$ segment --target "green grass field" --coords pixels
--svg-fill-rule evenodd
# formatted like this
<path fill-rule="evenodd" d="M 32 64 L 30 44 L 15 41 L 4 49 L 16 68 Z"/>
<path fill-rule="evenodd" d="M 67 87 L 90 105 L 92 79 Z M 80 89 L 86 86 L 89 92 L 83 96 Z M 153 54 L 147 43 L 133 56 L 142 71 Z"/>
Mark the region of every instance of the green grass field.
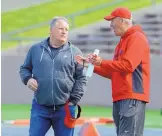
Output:
<path fill-rule="evenodd" d="M 4 104 L 1 106 L 2 110 L 1 109 L 2 116 L 2 120 L 6 120 L 23 119 L 29 119 L 30 115 L 30 105 L 4 105 Z M 82 116 L 85 117 L 112 117 L 112 109 L 109 107 L 97 107 L 83 106 L 82 109 Z M 147 110 L 146 112 L 146 116 L 145 127 L 154 128 L 162 128 L 162 115 L 160 115 L 160 111 L 158 110 Z"/>
<path fill-rule="evenodd" d="M 46 21 L 48 21 L 55 16 L 59 16 L 57 15 L 63 16 L 80 11 L 85 10 L 89 8 L 94 7 L 98 5 L 104 4 L 113 1 L 111 0 L 93 0 L 93 2 L 90 0 L 61 0 L 59 1 L 53 2 L 49 2 L 35 6 L 27 8 L 1 14 L 2 22 L 2 33 L 8 32 L 21 28 Z M 124 0 L 126 1 L 108 8 L 102 9 L 95 12 L 79 16 L 75 18 L 75 24 L 78 28 L 79 27 L 96 22 L 96 21 L 103 20 L 103 17 L 111 12 L 115 7 L 124 6 L 129 8 L 133 11 L 141 8 L 146 7 L 151 5 L 151 0 L 140 0 L 140 2 L 136 0 Z M 49 27 L 48 26 L 44 26 L 44 27 L 37 28 L 29 31 L 20 33 L 16 35 L 13 36 L 15 37 L 23 37 L 21 38 L 30 37 L 44 37 L 48 36 Z M 12 47 L 17 46 L 17 42 L 11 41 L 2 41 L 2 47 L 1 45 L 2 50 Z M 156 0 L 157 3 L 162 2 L 162 0 Z"/>
<path fill-rule="evenodd" d="M 143 0 L 139 3 L 138 1 L 134 0 L 126 0 L 125 2 L 109 7 L 108 8 L 99 10 L 95 12 L 89 13 L 85 15 L 79 16 L 75 18 L 75 25 L 78 27 L 85 26 L 85 25 L 93 23 L 100 20 L 103 20 L 103 17 L 111 12 L 115 7 L 122 6 L 128 7 L 133 11 L 150 5 L 150 0 Z M 39 28 L 25 32 L 18 35 L 16 36 L 25 37 L 29 37 L 27 36 L 33 37 L 31 36 L 35 37 L 39 37 L 38 36 L 42 37 L 47 36 L 48 31 L 49 27 L 50 26 L 46 26 Z M 161 1 L 162 3 L 162 0 L 158 1 L 160 2 Z M 38 34 L 39 31 L 39 36 Z"/>
<path fill-rule="evenodd" d="M 28 26 L 42 22 L 47 21 L 56 16 L 62 15 L 63 16 L 79 11 L 84 10 L 97 5 L 106 3 L 113 0 L 93 0 L 93 2 L 90 0 L 58 0 L 54 2 L 47 2 L 47 3 L 34 6 L 27 8 L 22 9 L 11 12 L 7 12 L 2 14 L 2 32 L 8 32 L 14 30 L 18 28 L 22 28 L 23 27 Z M 11 24 L 11 20 L 15 20 L 12 22 Z"/>

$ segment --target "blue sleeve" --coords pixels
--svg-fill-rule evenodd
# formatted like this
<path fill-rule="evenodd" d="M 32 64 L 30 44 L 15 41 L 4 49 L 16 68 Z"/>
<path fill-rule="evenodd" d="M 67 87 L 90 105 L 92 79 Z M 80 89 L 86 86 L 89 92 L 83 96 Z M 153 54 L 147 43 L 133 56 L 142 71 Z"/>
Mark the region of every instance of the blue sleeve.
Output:
<path fill-rule="evenodd" d="M 28 81 L 32 76 L 32 49 L 34 48 L 31 47 L 28 52 L 27 54 L 24 62 L 23 65 L 20 66 L 20 68 L 19 72 L 22 82 L 26 85 Z"/>
<path fill-rule="evenodd" d="M 77 48 L 77 52 L 74 56 L 75 66 L 75 73 L 74 80 L 75 78 L 75 83 L 73 87 L 73 89 L 70 95 L 70 100 L 68 100 L 74 104 L 77 104 L 81 99 L 86 89 L 87 83 L 87 79 L 85 74 L 85 70 L 83 66 L 79 64 L 75 61 L 75 55 L 82 55 L 81 51 L 78 49 Z"/>

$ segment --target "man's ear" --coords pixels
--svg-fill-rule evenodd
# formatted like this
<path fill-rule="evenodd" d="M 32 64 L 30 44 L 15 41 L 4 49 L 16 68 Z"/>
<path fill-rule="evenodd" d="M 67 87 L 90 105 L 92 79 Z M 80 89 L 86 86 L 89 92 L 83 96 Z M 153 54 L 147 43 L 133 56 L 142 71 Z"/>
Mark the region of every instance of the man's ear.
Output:
<path fill-rule="evenodd" d="M 50 28 L 49 33 L 50 35 L 52 32 L 52 28 Z"/>

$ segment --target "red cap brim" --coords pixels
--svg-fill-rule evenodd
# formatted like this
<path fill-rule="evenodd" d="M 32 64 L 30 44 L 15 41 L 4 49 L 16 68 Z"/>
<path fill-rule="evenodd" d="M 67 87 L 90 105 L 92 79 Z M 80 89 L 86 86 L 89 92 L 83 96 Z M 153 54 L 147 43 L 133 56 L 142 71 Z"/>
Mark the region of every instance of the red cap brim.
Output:
<path fill-rule="evenodd" d="M 109 15 L 110 16 L 105 16 L 104 19 L 109 21 L 115 18 L 115 16 Z"/>

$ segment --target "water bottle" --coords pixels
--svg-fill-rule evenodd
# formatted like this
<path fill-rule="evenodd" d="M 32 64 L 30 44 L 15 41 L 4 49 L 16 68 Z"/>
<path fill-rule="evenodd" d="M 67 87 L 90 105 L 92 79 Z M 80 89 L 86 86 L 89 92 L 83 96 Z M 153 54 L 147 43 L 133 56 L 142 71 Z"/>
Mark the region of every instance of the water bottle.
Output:
<path fill-rule="evenodd" d="M 93 73 L 94 69 L 94 65 L 91 63 L 89 63 L 88 66 L 86 74 L 87 77 L 91 77 Z M 96 48 L 93 54 L 98 56 L 99 54 L 99 50 L 97 49 Z"/>

